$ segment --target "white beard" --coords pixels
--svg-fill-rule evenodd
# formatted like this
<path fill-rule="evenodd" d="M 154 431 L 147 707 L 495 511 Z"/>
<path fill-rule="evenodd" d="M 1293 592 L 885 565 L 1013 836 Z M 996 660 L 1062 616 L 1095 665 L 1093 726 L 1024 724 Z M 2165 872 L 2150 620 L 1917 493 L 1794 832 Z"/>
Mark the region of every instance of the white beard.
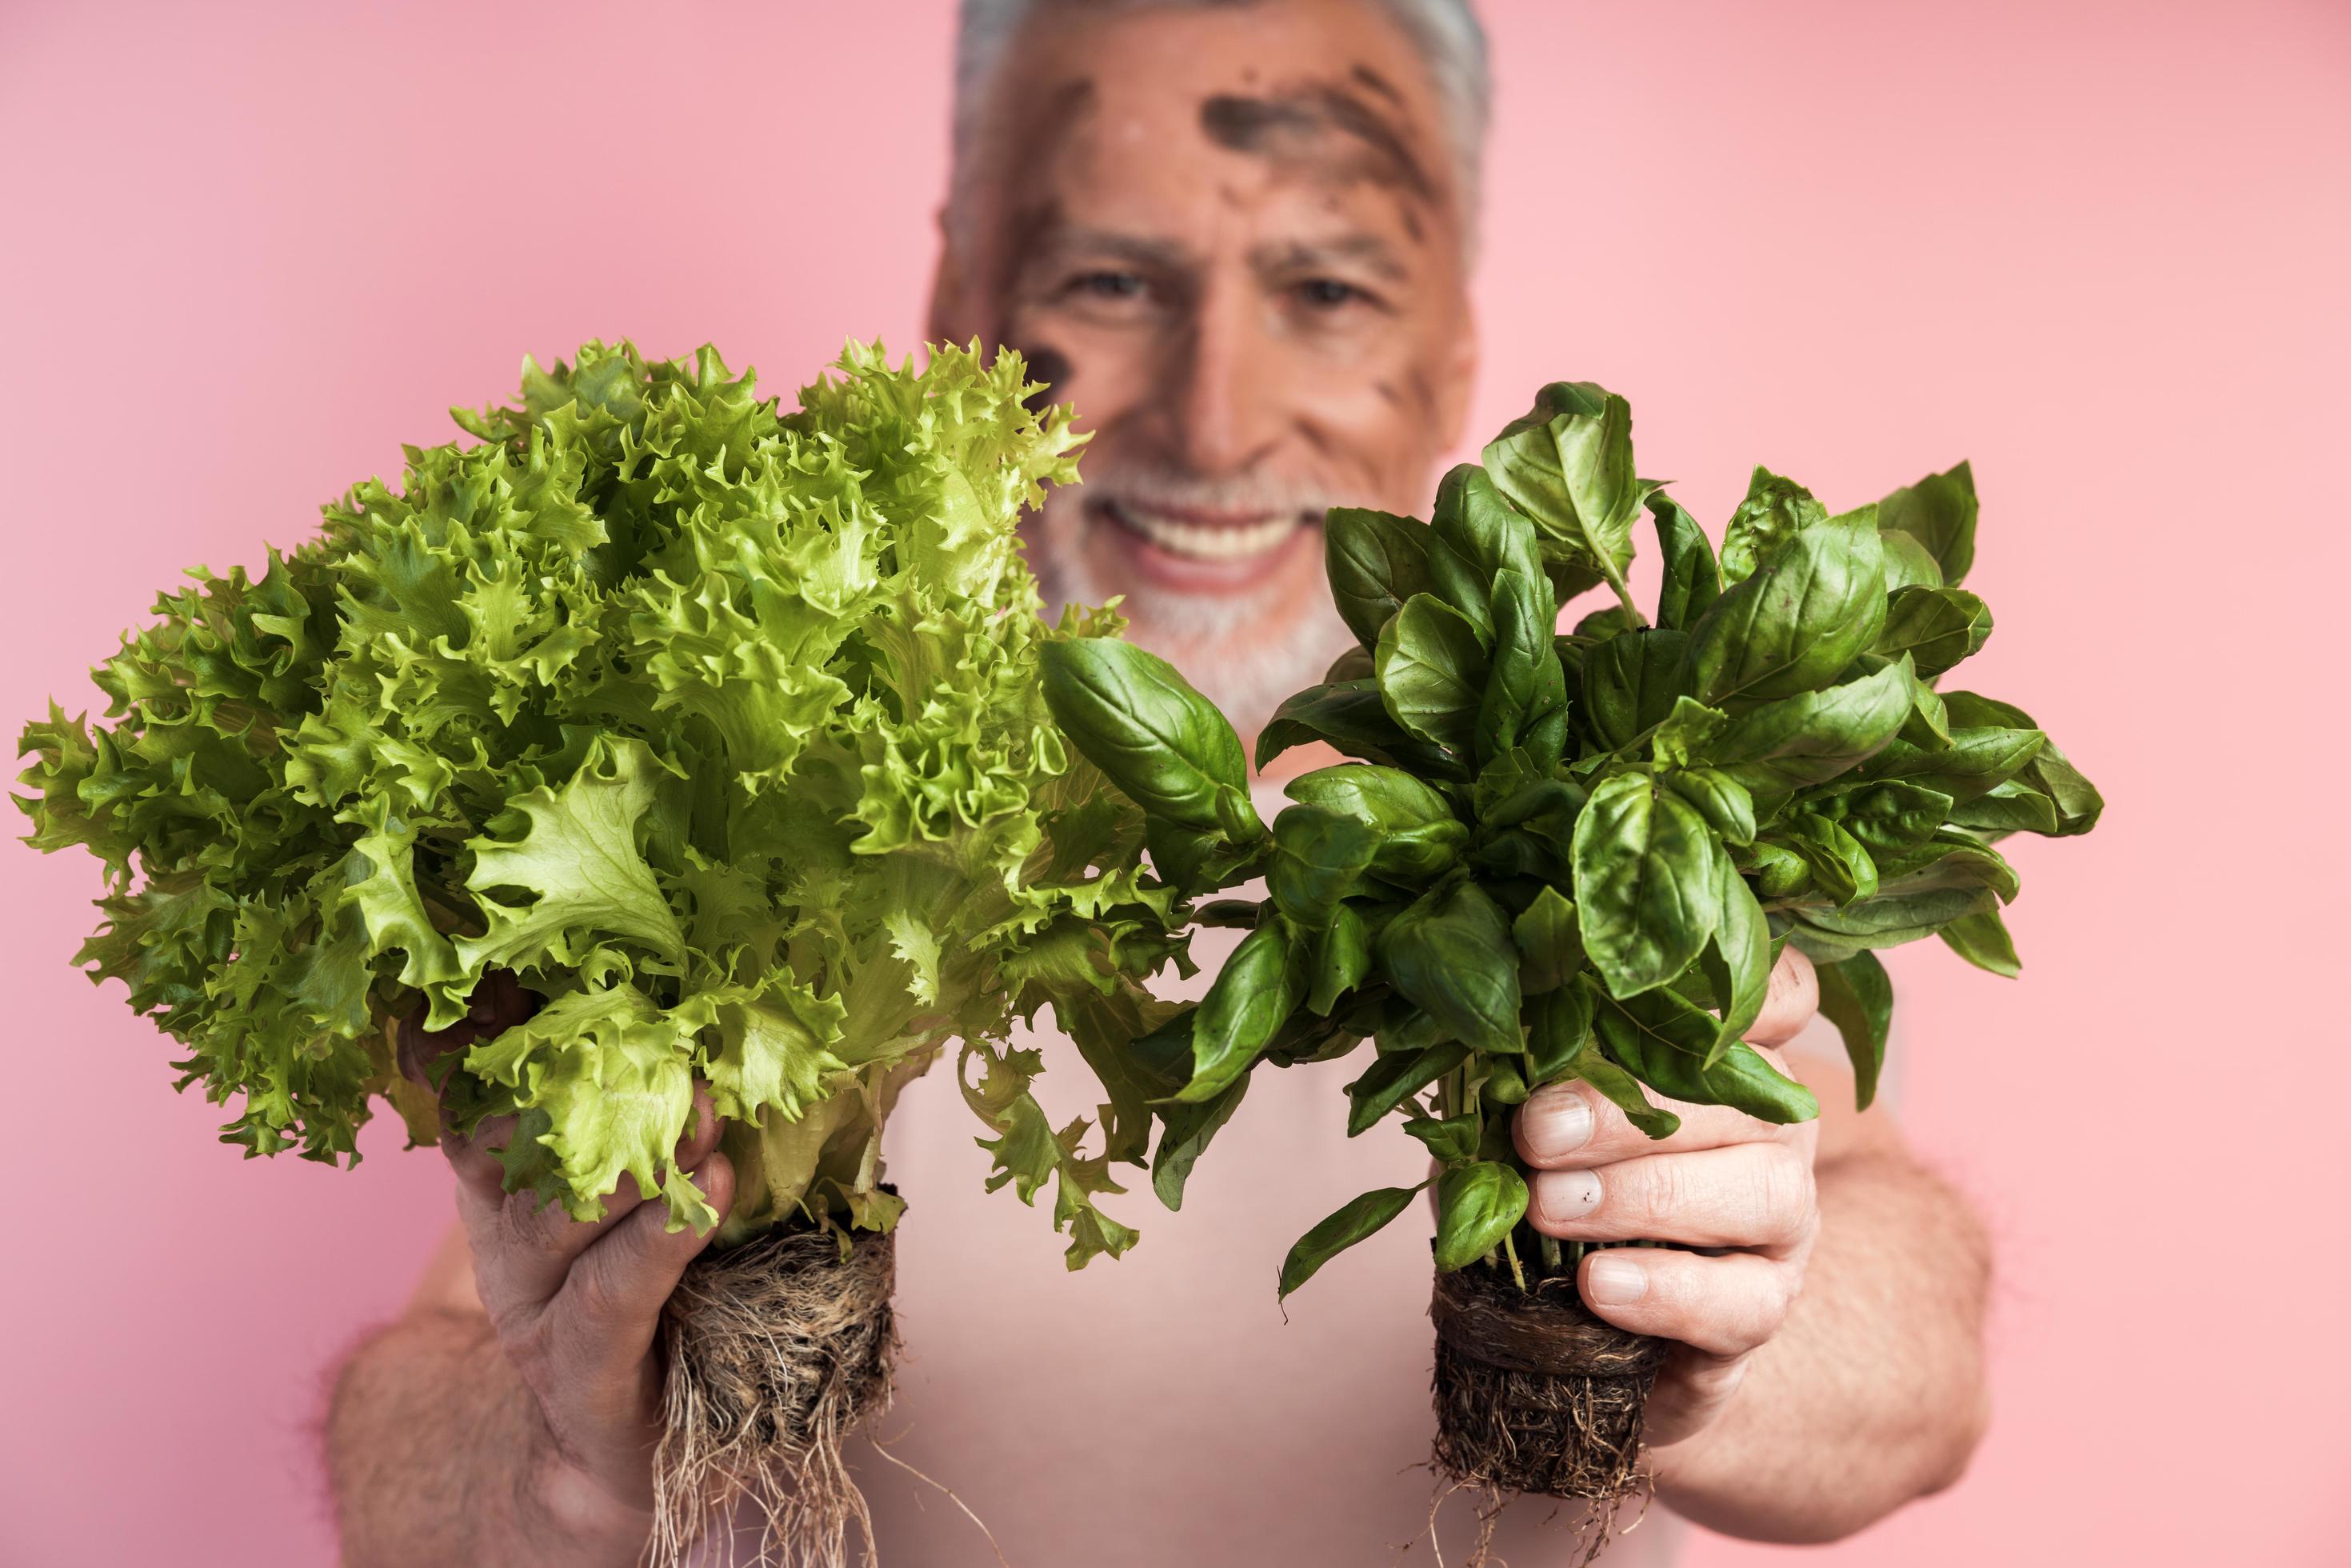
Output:
<path fill-rule="evenodd" d="M 1261 594 L 1240 597 L 1154 591 L 1146 605 L 1123 604 L 1133 619 L 1132 640 L 1167 659 L 1248 737 L 1262 729 L 1281 700 L 1320 681 L 1331 663 L 1355 640 L 1324 591 L 1308 607 L 1285 602 L 1280 591 L 1270 588 Z M 1030 558 L 1051 616 L 1069 604 L 1098 605 L 1109 593 L 1077 550 L 1055 551 L 1050 539 L 1040 536 Z M 1270 623 L 1278 628 L 1270 642 L 1262 630 Z"/>

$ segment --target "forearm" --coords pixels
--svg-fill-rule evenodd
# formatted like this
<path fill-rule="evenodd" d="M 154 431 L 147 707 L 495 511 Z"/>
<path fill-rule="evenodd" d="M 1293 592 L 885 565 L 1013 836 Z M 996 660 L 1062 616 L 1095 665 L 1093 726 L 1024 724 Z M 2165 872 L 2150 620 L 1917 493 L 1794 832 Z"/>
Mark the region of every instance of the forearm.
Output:
<path fill-rule="evenodd" d="M 1957 1194 L 1894 1148 L 1872 1147 L 1816 1168 L 1821 1228 L 1803 1288 L 1781 1332 L 1750 1357 L 1744 1380 L 1719 1419 L 1695 1437 L 1657 1452 L 1658 1494 L 1677 1511 L 1712 1529 L 1744 1538 L 1792 1542 L 1834 1540 L 1865 1527 L 1914 1499 L 1949 1485 L 1961 1474 L 1988 1417 L 1981 1334 L 1990 1270 L 1988 1243 L 1978 1218 Z"/>
<path fill-rule="evenodd" d="M 605 1496 L 558 1456 L 537 1406 L 481 1315 L 424 1310 L 413 1313 L 360 1348 L 343 1367 L 336 1382 L 328 1418 L 327 1452 L 347 1568 L 444 1562 L 632 1568 L 641 1555 L 652 1520 Z"/>

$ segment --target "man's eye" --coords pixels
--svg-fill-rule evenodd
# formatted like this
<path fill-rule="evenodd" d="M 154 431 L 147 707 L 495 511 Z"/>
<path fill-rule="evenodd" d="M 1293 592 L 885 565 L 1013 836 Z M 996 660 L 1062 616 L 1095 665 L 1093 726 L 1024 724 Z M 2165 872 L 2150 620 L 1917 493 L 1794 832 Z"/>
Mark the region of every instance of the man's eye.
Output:
<path fill-rule="evenodd" d="M 1370 298 L 1366 291 L 1337 279 L 1318 277 L 1305 280 L 1294 285 L 1294 292 L 1301 302 L 1315 309 L 1325 310 L 1332 309 Z"/>
<path fill-rule="evenodd" d="M 1132 272 L 1100 270 L 1081 273 L 1071 280 L 1067 289 L 1071 294 L 1100 300 L 1123 301 L 1142 298 L 1148 291 L 1148 285 L 1141 276 Z"/>

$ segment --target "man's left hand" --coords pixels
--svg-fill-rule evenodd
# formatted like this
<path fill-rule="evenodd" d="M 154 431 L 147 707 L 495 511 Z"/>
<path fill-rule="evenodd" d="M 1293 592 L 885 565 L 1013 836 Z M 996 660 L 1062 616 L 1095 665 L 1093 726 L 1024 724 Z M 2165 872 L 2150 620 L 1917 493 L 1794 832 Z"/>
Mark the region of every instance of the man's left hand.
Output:
<path fill-rule="evenodd" d="M 1682 1121 L 1671 1138 L 1652 1140 L 1587 1084 L 1573 1082 L 1546 1087 L 1529 1098 L 1514 1118 L 1515 1145 L 1531 1168 L 1530 1221 L 1541 1233 L 1576 1241 L 1653 1240 L 1727 1251 L 1716 1256 L 1674 1248 L 1606 1249 L 1585 1255 L 1579 1270 L 1580 1294 L 1596 1315 L 1626 1330 L 1678 1341 L 1647 1404 L 1646 1441 L 1658 1448 L 1687 1438 L 1714 1420 L 1732 1396 L 1754 1352 L 1778 1332 L 1801 1288 L 1820 1222 L 1813 1176 L 1818 1123 L 1775 1126 L 1727 1108 L 1663 1101 Z M 1778 1068 L 1787 1070 L 1781 1050 L 1817 1011 L 1818 982 L 1810 962 L 1791 947 L 1772 972 L 1768 1004 L 1745 1038 Z"/>

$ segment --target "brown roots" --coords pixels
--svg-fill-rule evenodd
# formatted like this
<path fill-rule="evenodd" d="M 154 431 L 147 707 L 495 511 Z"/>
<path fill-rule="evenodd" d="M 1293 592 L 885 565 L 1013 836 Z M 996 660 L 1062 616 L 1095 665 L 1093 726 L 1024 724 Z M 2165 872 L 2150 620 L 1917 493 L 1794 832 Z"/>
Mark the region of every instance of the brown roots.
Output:
<path fill-rule="evenodd" d="M 1531 1493 L 1594 1503 L 1588 1563 L 1607 1541 L 1621 1500 L 1646 1484 L 1640 1447 L 1646 1401 L 1669 1348 L 1665 1342 L 1621 1330 L 1594 1317 L 1582 1302 L 1572 1272 L 1534 1282 L 1522 1291 L 1505 1270 L 1482 1263 L 1437 1277 L 1431 1309 L 1437 1331 L 1434 1386 L 1437 1422 L 1434 1459 L 1449 1490 L 1466 1489 L 1489 1500 L 1484 1534 L 1489 1537 L 1492 1507 L 1505 1492 Z"/>
<path fill-rule="evenodd" d="M 781 1563 L 788 1568 L 845 1568 L 852 1524 L 870 1558 L 873 1543 L 868 1508 L 843 1461 L 842 1444 L 860 1420 L 888 1408 L 897 1341 L 891 1301 L 894 1281 L 894 1241 L 890 1234 L 857 1230 L 846 1260 L 836 1235 L 810 1228 L 786 1226 L 724 1251 L 706 1252 L 691 1265 L 664 1312 L 661 1333 L 667 1357 L 664 1435 L 654 1456 L 655 1521 L 649 1559 L 658 1568 L 675 1568 L 694 1542 L 716 1526 L 728 1542 L 720 1562 L 735 1562 L 727 1517 L 747 1500 L 768 1525 L 756 1563 Z"/>

